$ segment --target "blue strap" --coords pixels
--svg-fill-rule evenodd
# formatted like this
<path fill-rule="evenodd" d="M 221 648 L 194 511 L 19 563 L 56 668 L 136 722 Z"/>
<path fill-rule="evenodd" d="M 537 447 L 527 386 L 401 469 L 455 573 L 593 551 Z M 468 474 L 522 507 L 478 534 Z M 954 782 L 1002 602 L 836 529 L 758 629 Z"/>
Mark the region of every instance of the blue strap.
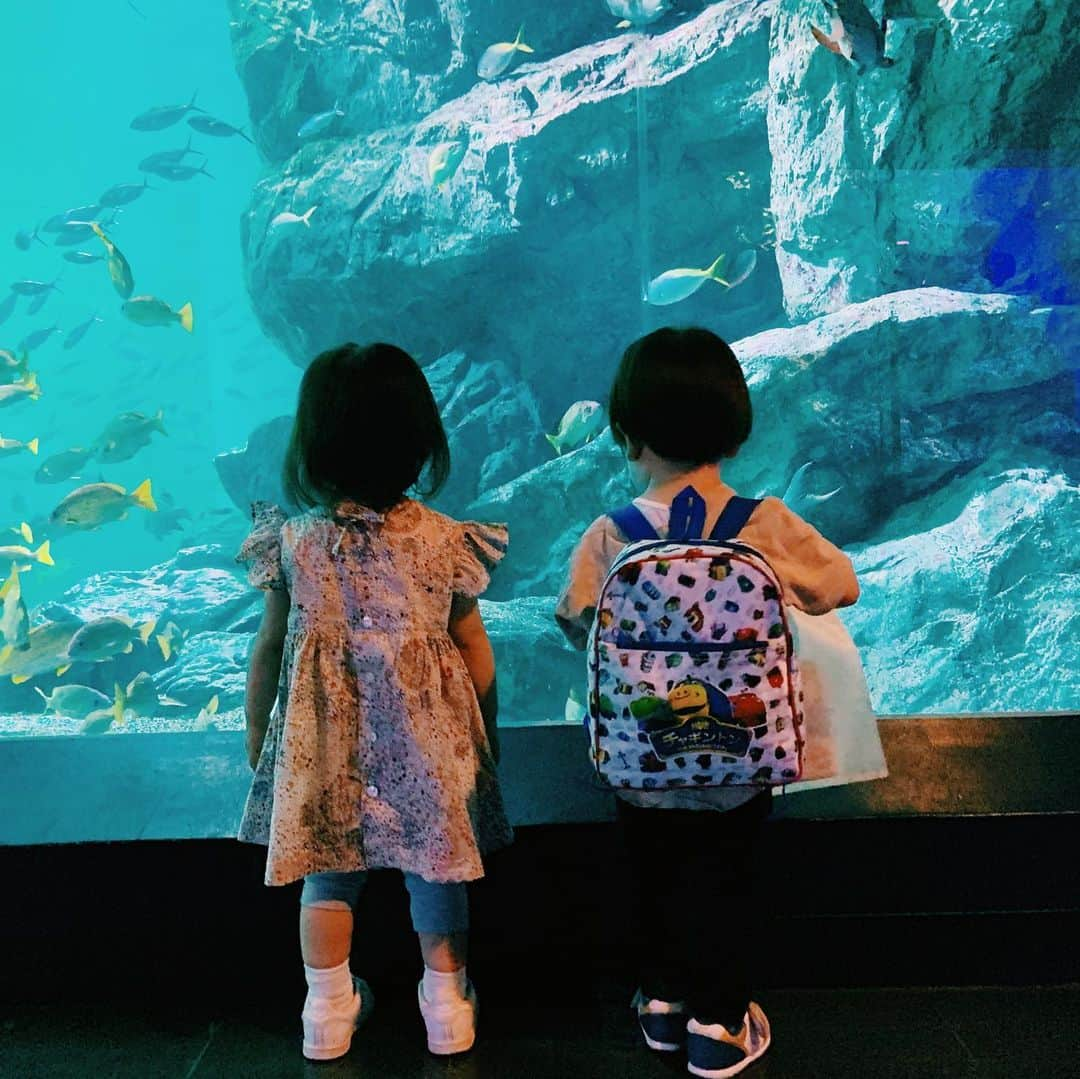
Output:
<path fill-rule="evenodd" d="M 672 501 L 669 514 L 668 537 L 674 540 L 688 540 L 703 538 L 706 515 L 706 502 L 692 486 L 687 486 L 677 493 Z"/>
<path fill-rule="evenodd" d="M 717 542 L 721 542 L 735 538 L 748 522 L 751 516 L 762 500 L 733 496 L 729 501 L 720 515 L 709 536 L 710 540 Z"/>
<path fill-rule="evenodd" d="M 636 542 L 640 540 L 659 538 L 655 530 L 640 510 L 631 503 L 608 514 L 609 518 L 613 521 L 629 542 Z"/>

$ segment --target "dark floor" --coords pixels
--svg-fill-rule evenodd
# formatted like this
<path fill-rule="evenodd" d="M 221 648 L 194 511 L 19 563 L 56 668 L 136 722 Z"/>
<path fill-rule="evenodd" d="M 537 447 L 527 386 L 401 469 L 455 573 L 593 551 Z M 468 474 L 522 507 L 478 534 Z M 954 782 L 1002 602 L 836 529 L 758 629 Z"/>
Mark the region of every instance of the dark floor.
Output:
<path fill-rule="evenodd" d="M 388 991 L 374 986 L 378 1000 L 371 1022 L 358 1033 L 349 1056 L 324 1065 L 305 1062 L 300 1053 L 299 1010 L 261 1009 L 249 1000 L 231 1014 L 208 1015 L 195 1000 L 187 1007 L 97 1005 L 72 1007 L 41 1005 L 8 1006 L 0 1009 L 0 1077 L 85 1079 L 250 1077 L 256 1079 L 310 1075 L 325 1079 L 382 1079 L 503 1077 L 616 1079 L 687 1074 L 679 1057 L 648 1053 L 639 1042 L 623 986 L 609 985 L 595 992 L 591 1005 L 568 1008 L 556 999 L 527 1009 L 481 995 L 483 1013 L 480 1039 L 471 1054 L 446 1060 L 428 1056 L 414 999 L 400 983 Z M 850 1076 L 860 1079 L 968 1079 L 998 1077 L 1073 1079 L 1080 1074 L 1080 986 L 1050 988 L 810 990 L 770 990 L 760 995 L 773 1025 L 774 1046 L 762 1062 L 744 1073 L 751 1079 L 837 1079 Z"/>

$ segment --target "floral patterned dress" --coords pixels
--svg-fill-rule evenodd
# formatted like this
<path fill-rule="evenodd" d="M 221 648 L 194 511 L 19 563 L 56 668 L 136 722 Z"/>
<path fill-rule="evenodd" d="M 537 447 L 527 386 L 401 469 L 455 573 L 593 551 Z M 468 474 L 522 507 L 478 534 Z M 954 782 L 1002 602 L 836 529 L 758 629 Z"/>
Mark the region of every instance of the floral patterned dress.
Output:
<path fill-rule="evenodd" d="M 438 882 L 468 881 L 483 876 L 482 855 L 511 841 L 491 751 L 471 680 L 448 630 L 453 597 L 477 597 L 489 584 L 489 571 L 505 553 L 507 536 L 504 526 L 456 521 L 407 498 L 381 515 L 349 500 L 292 517 L 267 502 L 253 506 L 254 527 L 237 555 L 255 588 L 288 590 L 291 601 L 280 688 L 241 823 L 239 839 L 268 845 L 266 884 L 284 884 L 313 872 L 392 867 Z"/>

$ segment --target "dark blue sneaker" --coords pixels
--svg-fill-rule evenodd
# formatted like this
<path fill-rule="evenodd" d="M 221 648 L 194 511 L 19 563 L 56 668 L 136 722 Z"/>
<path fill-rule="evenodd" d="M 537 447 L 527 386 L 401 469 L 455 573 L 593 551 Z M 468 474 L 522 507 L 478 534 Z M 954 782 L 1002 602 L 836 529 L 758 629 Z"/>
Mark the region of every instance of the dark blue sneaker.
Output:
<path fill-rule="evenodd" d="M 665 1052 L 673 1052 L 681 1049 L 686 1045 L 687 1029 L 685 1006 L 682 1002 L 670 1002 L 646 997 L 639 988 L 632 1002 L 632 1006 L 636 1008 L 639 1023 L 647 1045 L 654 1050 Z"/>
<path fill-rule="evenodd" d="M 726 1079 L 739 1073 L 764 1054 L 771 1043 L 770 1023 L 758 1004 L 751 1002 L 740 1028 L 735 1034 L 721 1024 L 704 1025 L 691 1018 L 687 1026 L 688 1072 L 709 1079 Z"/>

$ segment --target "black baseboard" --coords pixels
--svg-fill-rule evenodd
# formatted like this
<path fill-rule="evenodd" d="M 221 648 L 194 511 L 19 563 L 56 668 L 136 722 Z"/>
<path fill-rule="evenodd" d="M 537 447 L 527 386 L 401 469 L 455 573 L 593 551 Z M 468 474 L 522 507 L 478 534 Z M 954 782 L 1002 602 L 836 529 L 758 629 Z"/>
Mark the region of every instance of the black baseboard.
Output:
<path fill-rule="evenodd" d="M 1080 815 L 1061 814 L 959 818 L 894 818 L 832 821 L 775 819 L 766 824 L 766 854 L 755 919 L 770 929 L 760 935 L 760 985 L 789 987 L 1054 984 L 1080 980 L 1080 962 L 1072 945 L 1080 930 Z M 263 850 L 224 840 L 0 848 L 0 1000 L 135 999 L 147 991 L 181 1000 L 193 992 L 223 1001 L 257 983 L 268 1002 L 292 998 L 303 986 L 296 939 L 298 886 L 270 889 L 262 885 Z M 630 979 L 635 943 L 628 939 L 619 893 L 621 864 L 612 824 L 600 823 L 521 827 L 515 846 L 491 859 L 488 877 L 474 887 L 470 968 L 491 987 L 528 967 L 539 992 L 557 986 L 563 995 L 598 978 Z M 375 873 L 357 920 L 356 966 L 374 979 L 408 981 L 419 971 L 403 886 L 395 873 Z"/>

